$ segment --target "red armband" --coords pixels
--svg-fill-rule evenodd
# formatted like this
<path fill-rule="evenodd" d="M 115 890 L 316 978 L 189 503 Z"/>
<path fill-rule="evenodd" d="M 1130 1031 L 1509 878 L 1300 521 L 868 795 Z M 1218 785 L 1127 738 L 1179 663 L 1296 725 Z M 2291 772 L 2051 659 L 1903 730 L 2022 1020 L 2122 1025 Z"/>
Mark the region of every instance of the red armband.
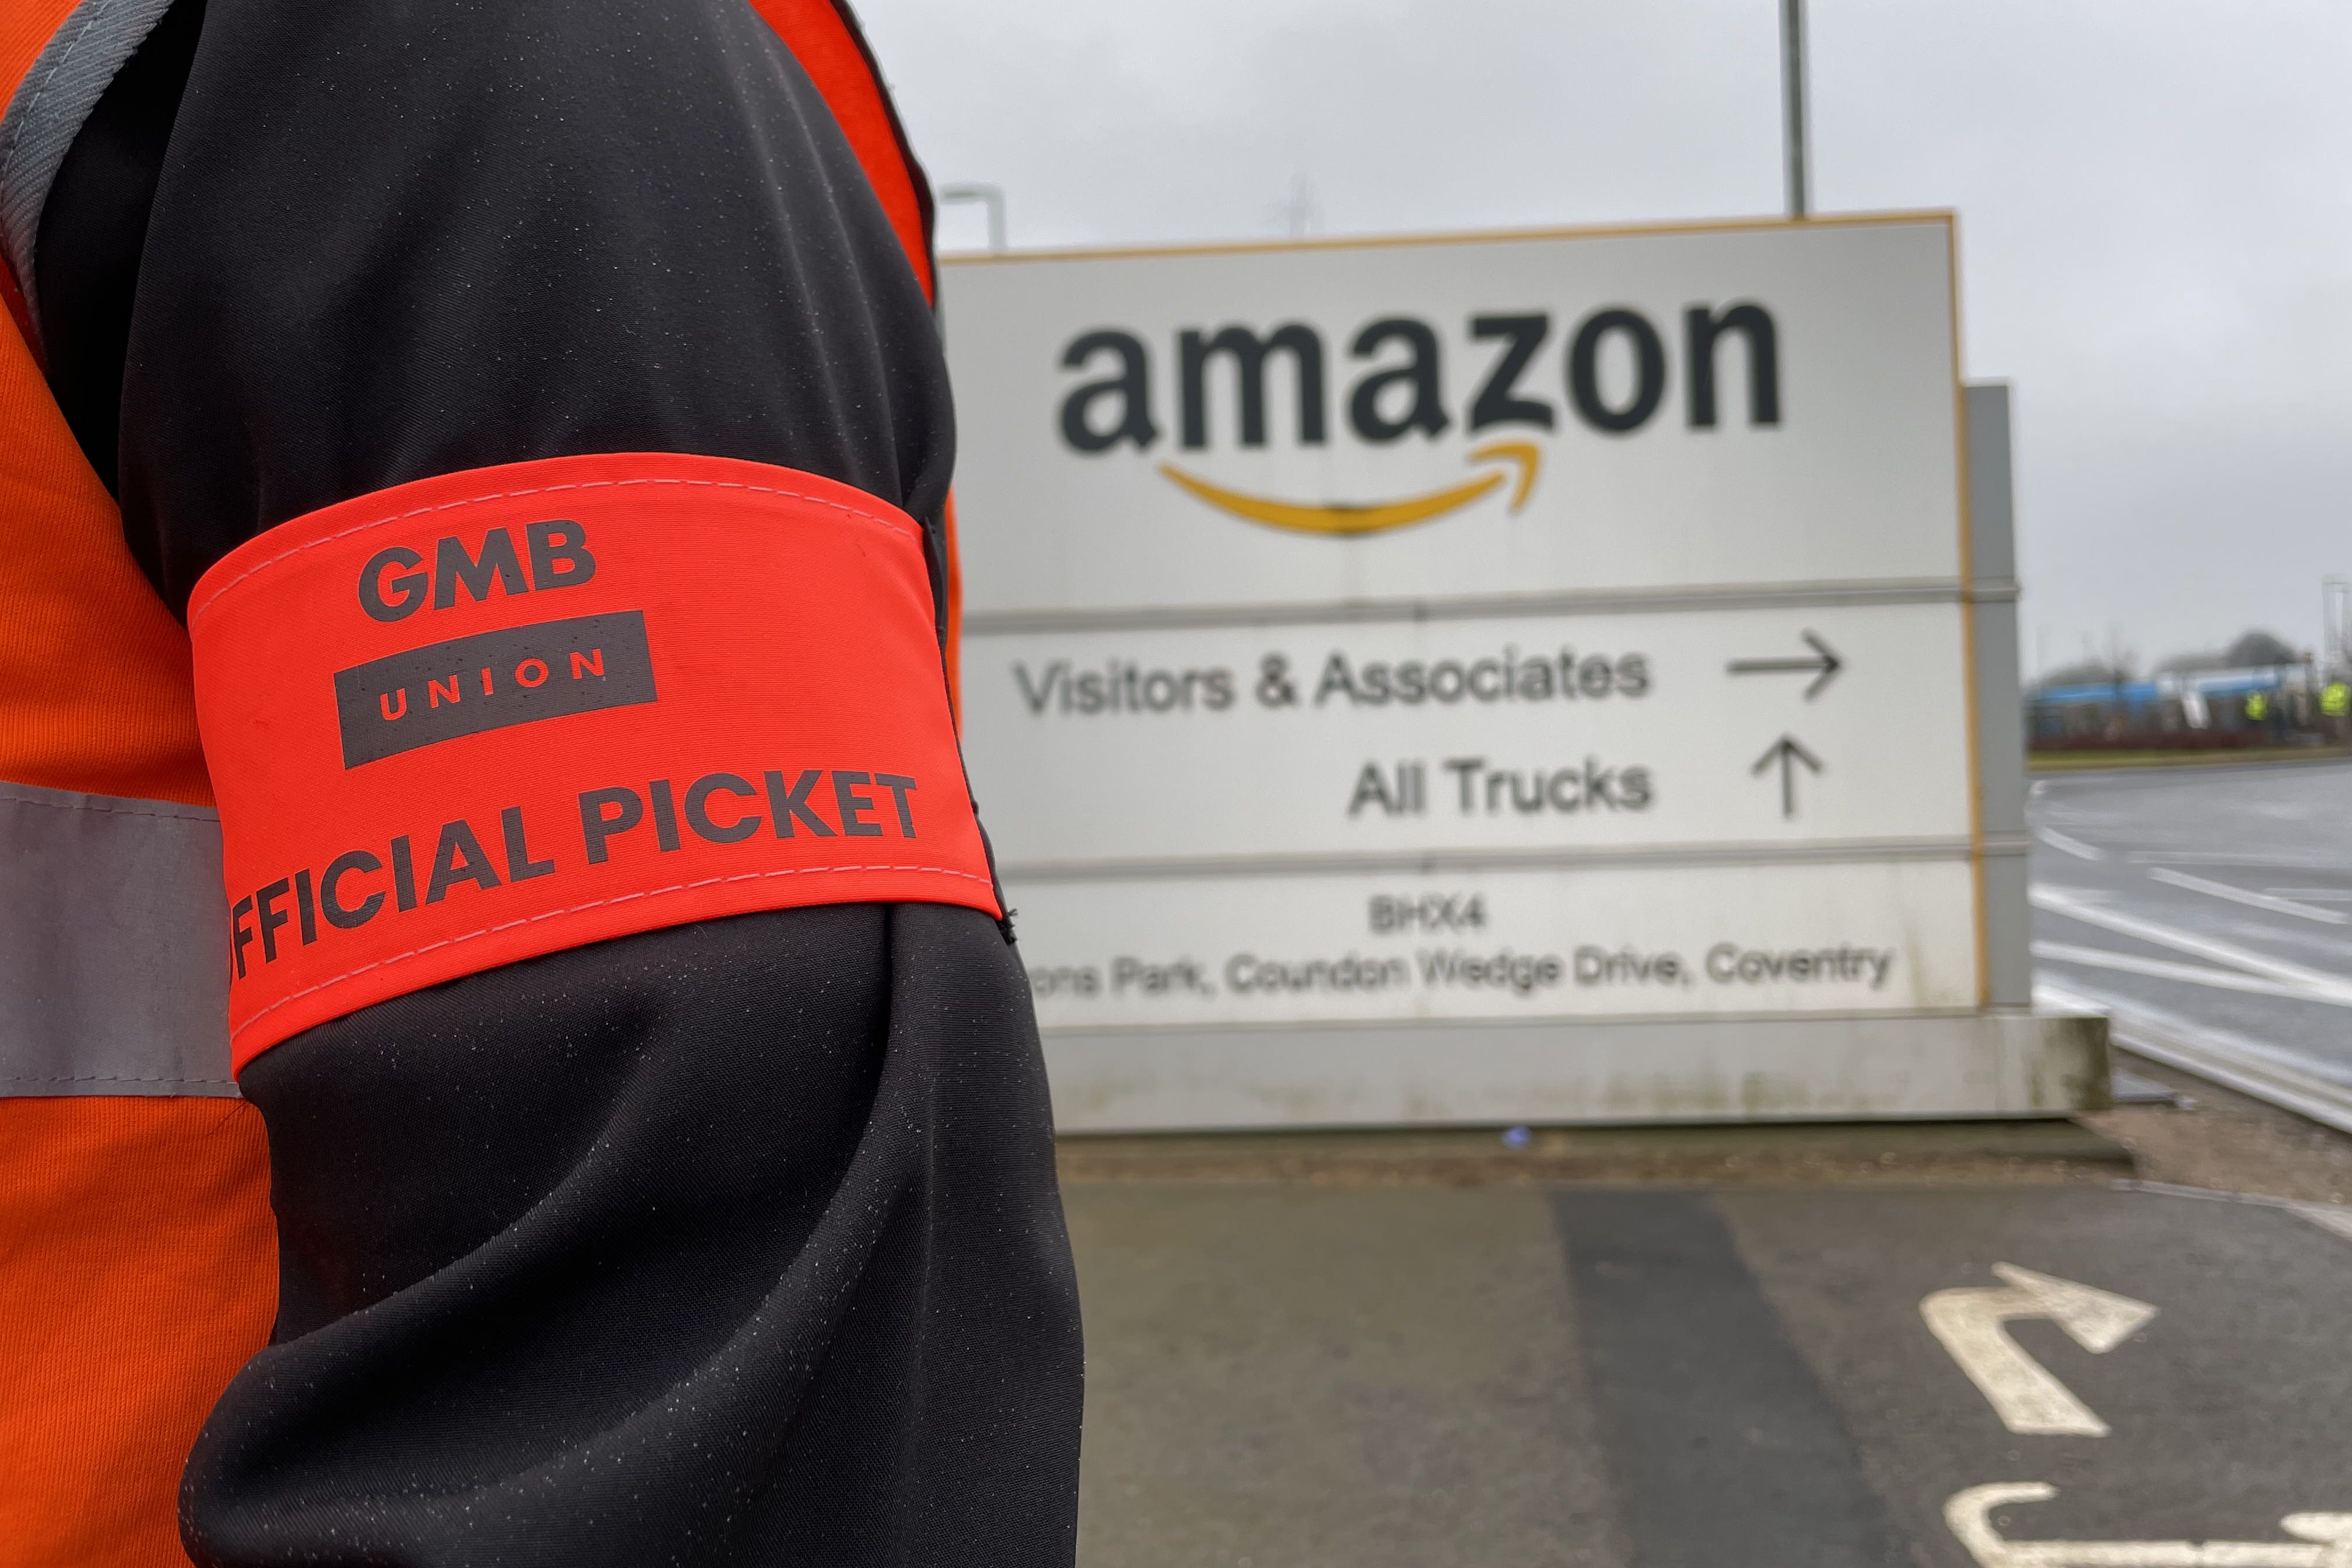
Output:
<path fill-rule="evenodd" d="M 950 713 L 920 527 L 902 512 L 855 489 L 790 469 L 711 458 L 614 453 L 450 474 L 355 499 L 275 527 L 217 563 L 198 584 L 189 607 L 199 723 L 220 811 L 232 922 L 231 1034 L 235 1068 L 299 1030 L 418 988 L 574 945 L 700 919 L 810 904 L 887 900 L 950 903 L 1000 913 Z"/>

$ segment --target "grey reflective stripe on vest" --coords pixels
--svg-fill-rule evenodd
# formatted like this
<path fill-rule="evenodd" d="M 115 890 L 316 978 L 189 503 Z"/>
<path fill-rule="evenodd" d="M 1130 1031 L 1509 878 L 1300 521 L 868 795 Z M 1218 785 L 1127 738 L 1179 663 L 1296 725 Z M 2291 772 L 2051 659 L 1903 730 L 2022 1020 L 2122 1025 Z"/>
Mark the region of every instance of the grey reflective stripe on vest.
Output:
<path fill-rule="evenodd" d="M 228 1068 L 226 918 L 217 816 L 205 808 L 0 783 L 0 1096 L 110 1095 L 236 1095 Z"/>
<path fill-rule="evenodd" d="M 28 306 L 36 306 L 35 249 L 42 210 L 66 154 L 107 87 L 169 9 L 172 0 L 82 0 L 55 32 L 17 88 L 0 121 L 0 243 Z"/>

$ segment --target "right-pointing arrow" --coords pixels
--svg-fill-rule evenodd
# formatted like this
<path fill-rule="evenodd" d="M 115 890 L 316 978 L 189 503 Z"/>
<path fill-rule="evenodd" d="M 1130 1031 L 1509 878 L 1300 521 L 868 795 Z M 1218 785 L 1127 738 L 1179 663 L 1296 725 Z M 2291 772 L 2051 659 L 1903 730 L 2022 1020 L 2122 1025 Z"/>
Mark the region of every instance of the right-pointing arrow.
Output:
<path fill-rule="evenodd" d="M 1809 701 L 1819 694 L 1843 668 L 1843 659 L 1821 637 L 1809 629 L 1801 632 L 1801 638 L 1813 650 L 1815 658 L 1765 658 L 1735 660 L 1728 663 L 1727 671 L 1733 675 L 1783 673 L 1810 673 L 1815 676 L 1802 695 Z"/>
<path fill-rule="evenodd" d="M 2002 1323 L 2016 1318 L 2043 1318 L 2053 1321 L 2084 1349 L 2097 1354 L 2110 1352 L 2156 1316 L 2158 1310 L 2143 1302 L 2000 1262 L 1992 1270 L 2006 1283 L 2000 1288 L 1965 1288 L 1936 1291 L 1920 1303 L 1922 1318 L 2012 1433 L 2105 1436 L 2110 1428 L 2007 1334 Z"/>
<path fill-rule="evenodd" d="M 1817 775 L 1823 771 L 1824 764 L 1792 736 L 1785 734 L 1751 767 L 1751 775 L 1760 776 L 1777 762 L 1780 768 L 1784 818 L 1792 818 L 1796 815 L 1795 770 L 1800 763 Z"/>

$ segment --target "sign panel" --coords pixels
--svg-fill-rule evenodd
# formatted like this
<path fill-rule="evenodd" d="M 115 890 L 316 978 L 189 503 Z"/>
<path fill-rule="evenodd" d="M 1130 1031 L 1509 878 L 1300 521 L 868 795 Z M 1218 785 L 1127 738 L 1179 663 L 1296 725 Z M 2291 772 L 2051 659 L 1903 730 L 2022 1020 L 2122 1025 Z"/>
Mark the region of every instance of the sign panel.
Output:
<path fill-rule="evenodd" d="M 1091 1028 L 1409 1019 L 1475 1020 L 1966 1009 L 1975 1002 L 1969 879 L 1966 863 L 1923 861 L 1888 864 L 1622 867 L 1373 872 L 1307 877 L 1216 877 L 1034 882 L 1015 894 L 1040 1017 L 1065 1027 Z"/>
<path fill-rule="evenodd" d="M 1060 1094 L 1093 1048 L 1118 1044 L 1129 1120 L 1153 1031 L 1265 1026 L 1273 1063 L 1285 1028 L 1423 1023 L 1442 1060 L 1451 1024 L 1556 1021 L 1561 1052 L 1591 1047 L 1595 1020 L 1944 1015 L 1981 1005 L 1980 863 L 1949 218 L 1929 216 L 1788 225 L 972 258 L 951 265 L 943 294 L 962 443 L 957 493 L 965 558 L 964 724 L 968 762 L 1013 904 Z M 1609 1114 L 1640 1114 L 1640 1094 L 1617 1093 Z"/>
<path fill-rule="evenodd" d="M 966 604 L 972 612 L 1433 602 L 1454 597 L 1955 578 L 1960 542 L 1949 223 L 1940 218 L 1874 224 L 1777 225 L 1725 230 L 959 261 L 950 268 L 945 307 L 960 426 L 959 510 L 968 531 Z"/>
<path fill-rule="evenodd" d="M 1248 857 L 1351 856 L 1436 850 L 1529 851 L 1928 840 L 1964 854 L 1970 819 L 1963 627 L 1956 605 L 1867 605 L 1374 621 L 1348 625 L 984 633 L 969 643 L 963 667 L 968 753 L 1003 863 L 1026 869 Z"/>

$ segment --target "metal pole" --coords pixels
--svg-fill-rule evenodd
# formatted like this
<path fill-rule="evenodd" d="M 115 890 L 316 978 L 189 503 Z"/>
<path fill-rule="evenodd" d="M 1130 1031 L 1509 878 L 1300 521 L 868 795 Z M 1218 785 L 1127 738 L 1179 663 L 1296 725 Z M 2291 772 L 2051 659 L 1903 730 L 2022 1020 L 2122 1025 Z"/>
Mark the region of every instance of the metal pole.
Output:
<path fill-rule="evenodd" d="M 990 251 L 1002 252 L 1007 248 L 1005 198 L 1003 188 L 994 184 L 975 183 L 944 186 L 938 191 L 938 199 L 943 203 L 978 201 L 984 205 L 986 210 Z"/>
<path fill-rule="evenodd" d="M 1804 33 L 1804 0 L 1781 0 L 1782 82 L 1784 115 L 1784 152 L 1788 212 L 1792 220 L 1806 218 L 1811 209 L 1807 130 L 1806 43 Z"/>
<path fill-rule="evenodd" d="M 2323 579 L 2323 643 L 2326 658 L 2332 668 L 2352 668 L 2352 580 L 2340 575 L 2329 575 Z"/>

